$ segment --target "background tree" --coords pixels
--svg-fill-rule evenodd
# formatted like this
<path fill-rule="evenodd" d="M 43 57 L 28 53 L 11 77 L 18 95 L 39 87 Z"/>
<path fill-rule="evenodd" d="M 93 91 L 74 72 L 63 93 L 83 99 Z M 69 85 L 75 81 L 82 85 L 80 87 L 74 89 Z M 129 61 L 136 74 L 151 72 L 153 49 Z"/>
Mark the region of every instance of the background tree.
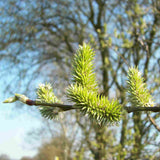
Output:
<path fill-rule="evenodd" d="M 97 61 L 96 71 L 99 76 L 98 78 L 101 94 L 111 97 L 117 97 L 124 106 L 126 104 L 125 85 L 125 79 L 129 66 L 138 66 L 145 78 L 146 83 L 150 85 L 150 90 L 158 101 L 160 81 L 159 74 L 158 54 L 159 46 L 159 19 L 160 13 L 159 6 L 159 0 L 154 0 L 150 2 L 146 1 L 110 1 L 100 0 L 74 1 L 70 0 L 64 1 L 51 1 L 47 0 L 39 1 L 26 1 L 20 2 L 12 0 L 5 2 L 2 11 L 1 26 L 2 30 L 1 35 L 1 54 L 2 64 L 9 61 L 12 68 L 12 72 L 18 68 L 20 72 L 16 73 L 16 78 L 14 82 L 20 78 L 24 77 L 34 79 L 42 76 L 46 78 L 46 74 L 52 79 L 59 90 L 60 84 L 66 86 L 66 80 L 71 79 L 69 74 L 71 58 L 77 45 L 82 43 L 85 39 L 91 42 L 93 46 L 97 46 L 96 63 Z M 113 148 L 118 152 L 117 156 L 121 159 L 127 158 L 131 158 L 135 159 L 143 157 L 150 157 L 156 155 L 158 147 L 157 132 L 149 132 L 154 127 L 151 119 L 155 118 L 158 121 L 159 114 L 152 114 L 152 117 L 146 114 L 138 113 L 131 115 L 127 115 L 124 113 L 121 125 L 121 131 L 120 138 L 113 137 L 115 136 L 107 133 L 111 132 L 109 127 L 99 128 L 87 120 L 83 123 L 78 123 L 83 132 L 83 137 L 90 153 L 92 153 L 94 158 L 103 159 L 108 156 L 106 151 L 110 144 L 106 143 L 106 140 L 114 138 L 113 143 Z M 148 146 L 155 146 L 155 150 L 150 151 Z M 48 68 L 48 72 L 41 73 Z M 114 156 L 111 150 L 109 154 Z M 90 144 L 92 138 L 94 143 Z M 77 115 L 77 120 L 81 119 Z M 112 138 L 107 138 L 108 134 Z M 128 133 L 135 133 L 131 135 Z M 61 93 L 64 91 L 62 88 Z M 119 147 L 117 144 L 120 142 Z"/>
<path fill-rule="evenodd" d="M 22 160 L 34 160 L 34 159 L 30 157 L 25 156 L 20 159 Z"/>
<path fill-rule="evenodd" d="M 9 156 L 5 154 L 1 154 L 0 156 L 0 160 L 10 160 Z"/>
<path fill-rule="evenodd" d="M 51 142 L 43 144 L 39 149 L 39 151 L 35 158 L 33 159 L 41 160 L 45 159 L 47 160 L 51 160 L 56 159 L 57 156 L 59 159 L 60 160 L 67 160 L 71 159 L 71 150 L 69 142 L 68 143 L 66 139 L 64 139 L 64 138 L 63 134 L 62 136 L 56 137 L 55 138 L 51 140 Z M 66 148 L 66 144 L 67 146 L 67 151 Z"/>

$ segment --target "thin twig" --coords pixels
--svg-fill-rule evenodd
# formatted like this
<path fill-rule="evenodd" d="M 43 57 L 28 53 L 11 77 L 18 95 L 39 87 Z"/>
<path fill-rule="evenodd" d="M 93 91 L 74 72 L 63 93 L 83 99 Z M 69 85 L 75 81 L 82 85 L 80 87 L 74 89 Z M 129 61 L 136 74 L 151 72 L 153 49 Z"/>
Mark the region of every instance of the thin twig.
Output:
<path fill-rule="evenodd" d="M 124 107 L 125 110 L 129 113 L 134 112 L 147 111 L 156 112 L 160 112 L 160 106 L 155 106 L 153 107 Z"/>
<path fill-rule="evenodd" d="M 156 129 L 160 132 L 160 128 L 156 123 L 154 119 L 147 113 L 147 117 L 148 117 L 150 121 Z"/>
<path fill-rule="evenodd" d="M 32 106 L 32 105 L 39 106 L 49 106 L 54 108 L 57 107 L 61 109 L 62 111 L 66 111 L 74 109 L 78 109 L 81 108 L 75 105 L 69 105 L 57 103 L 49 103 L 38 100 L 32 100 L 27 97 L 24 95 L 19 94 L 15 94 L 15 96 L 13 97 L 11 97 L 5 100 L 3 103 L 12 103 L 16 101 L 19 101 L 25 104 Z"/>
<path fill-rule="evenodd" d="M 43 106 L 49 106 L 54 108 L 57 107 L 61 109 L 62 111 L 66 111 L 74 109 L 81 109 L 81 107 L 76 105 L 61 104 L 59 103 L 48 103 L 38 100 L 32 100 L 27 97 L 24 95 L 19 94 L 15 94 L 15 96 L 13 97 L 11 97 L 5 100 L 4 103 L 12 103 L 16 101 L 19 101 L 23 103 L 28 105 Z M 124 106 L 122 109 L 126 110 L 128 113 L 135 112 L 147 111 L 156 112 L 160 112 L 160 104 L 159 106 L 149 107 L 136 107 L 128 106 Z"/>

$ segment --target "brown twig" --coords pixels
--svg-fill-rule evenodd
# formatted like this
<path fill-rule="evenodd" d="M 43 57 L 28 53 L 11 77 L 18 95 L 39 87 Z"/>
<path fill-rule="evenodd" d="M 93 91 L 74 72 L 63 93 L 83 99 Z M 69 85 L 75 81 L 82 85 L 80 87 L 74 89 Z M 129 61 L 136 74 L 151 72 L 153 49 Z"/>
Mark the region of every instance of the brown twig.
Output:
<path fill-rule="evenodd" d="M 38 100 L 32 100 L 27 97 L 24 95 L 19 94 L 15 94 L 15 96 L 13 97 L 11 97 L 5 100 L 4 103 L 12 103 L 16 101 L 20 101 L 25 104 L 29 105 L 42 106 L 50 106 L 54 108 L 57 107 L 61 109 L 62 111 L 66 111 L 74 109 L 81 109 L 81 107 L 80 106 L 72 105 L 63 104 L 57 103 L 48 103 Z M 122 108 L 128 112 L 128 113 L 135 112 L 147 111 L 156 112 L 160 112 L 160 106 L 148 107 L 135 107 L 129 106 L 125 106 Z"/>
<path fill-rule="evenodd" d="M 156 112 L 160 112 L 160 106 L 155 106 L 153 107 L 124 107 L 125 110 L 129 113 L 134 112 L 147 111 Z"/>
<path fill-rule="evenodd" d="M 156 123 L 154 119 L 147 113 L 147 117 L 148 117 L 150 121 L 156 129 L 160 132 L 160 128 Z"/>

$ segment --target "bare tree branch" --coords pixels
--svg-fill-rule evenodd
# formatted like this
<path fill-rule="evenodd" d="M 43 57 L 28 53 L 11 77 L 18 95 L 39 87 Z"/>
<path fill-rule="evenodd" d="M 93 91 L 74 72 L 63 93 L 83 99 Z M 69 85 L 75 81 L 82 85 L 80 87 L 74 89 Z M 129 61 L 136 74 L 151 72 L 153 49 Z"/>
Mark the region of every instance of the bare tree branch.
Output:
<path fill-rule="evenodd" d="M 157 130 L 158 131 L 160 132 L 160 128 L 156 123 L 154 119 L 148 114 L 147 115 L 147 116 L 149 119 L 151 123 L 152 125 L 153 123 L 153 125 Z"/>

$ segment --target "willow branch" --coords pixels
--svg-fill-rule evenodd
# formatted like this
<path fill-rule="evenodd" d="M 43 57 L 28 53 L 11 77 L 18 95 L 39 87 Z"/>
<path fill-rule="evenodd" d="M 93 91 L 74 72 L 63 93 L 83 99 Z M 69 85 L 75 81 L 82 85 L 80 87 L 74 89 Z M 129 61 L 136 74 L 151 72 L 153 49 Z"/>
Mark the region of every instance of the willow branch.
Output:
<path fill-rule="evenodd" d="M 160 106 L 148 107 L 126 107 L 126 106 L 122 109 L 124 109 L 129 113 L 134 112 L 147 111 L 156 112 L 160 112 Z"/>
<path fill-rule="evenodd" d="M 15 94 L 15 96 L 13 97 L 11 97 L 5 100 L 3 103 L 12 103 L 16 101 L 19 101 L 23 103 L 31 106 L 35 105 L 36 106 L 49 106 L 55 108 L 53 107 L 57 107 L 59 108 L 63 111 L 66 111 L 74 109 L 78 109 L 80 108 L 74 105 L 69 105 L 57 103 L 48 103 L 35 99 L 37 100 L 32 100 L 27 97 L 24 95 L 19 94 Z"/>
<path fill-rule="evenodd" d="M 19 101 L 25 104 L 32 106 L 32 105 L 39 106 L 49 106 L 55 108 L 53 107 L 57 107 L 59 108 L 63 111 L 66 111 L 74 109 L 81 109 L 80 106 L 72 105 L 63 104 L 57 103 L 48 103 L 38 100 L 32 100 L 27 97 L 24 95 L 19 94 L 15 94 L 15 96 L 13 97 L 11 97 L 5 100 L 3 103 L 12 103 L 16 101 Z M 147 111 L 156 112 L 160 112 L 160 104 L 159 106 L 149 107 L 138 107 L 126 106 L 122 108 L 128 112 L 128 113 L 135 112 Z"/>

